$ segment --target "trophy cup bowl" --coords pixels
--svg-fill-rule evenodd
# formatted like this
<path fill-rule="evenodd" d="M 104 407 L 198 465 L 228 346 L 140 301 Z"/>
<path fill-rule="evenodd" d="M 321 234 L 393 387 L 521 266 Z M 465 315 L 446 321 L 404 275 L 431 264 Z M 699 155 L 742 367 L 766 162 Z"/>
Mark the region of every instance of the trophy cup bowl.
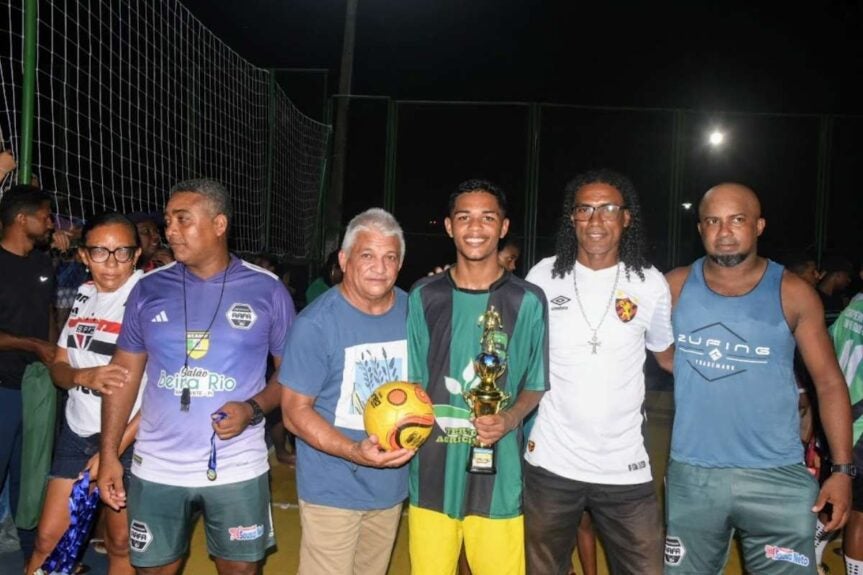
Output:
<path fill-rule="evenodd" d="M 506 365 L 497 354 L 484 351 L 477 355 L 474 362 L 474 369 L 480 379 L 480 384 L 465 393 L 465 398 L 473 413 L 474 417 L 497 414 L 509 396 L 500 390 L 495 383 L 502 375 L 506 369 Z"/>
<path fill-rule="evenodd" d="M 497 414 L 509 398 L 509 395 L 496 386 L 496 380 L 500 378 L 506 370 L 506 364 L 498 354 L 488 351 L 478 353 L 474 361 L 474 369 L 480 380 L 479 385 L 463 393 L 464 398 L 471 409 L 474 418 Z M 476 438 L 471 448 L 467 471 L 471 473 L 492 474 L 496 472 L 493 446 L 484 446 Z"/>

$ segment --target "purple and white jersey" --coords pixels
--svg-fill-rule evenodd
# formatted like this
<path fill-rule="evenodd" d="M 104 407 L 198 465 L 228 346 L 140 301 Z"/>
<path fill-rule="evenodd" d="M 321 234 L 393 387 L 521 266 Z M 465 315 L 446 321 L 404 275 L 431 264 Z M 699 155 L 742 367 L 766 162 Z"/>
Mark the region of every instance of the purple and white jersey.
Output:
<path fill-rule="evenodd" d="M 212 482 L 206 479 L 212 434 L 211 415 L 229 401 L 245 401 L 264 389 L 268 352 L 281 358 L 287 334 L 295 316 L 293 303 L 285 287 L 274 274 L 232 256 L 227 270 L 204 280 L 188 271 L 181 262 L 162 267 L 145 275 L 130 293 L 117 346 L 127 352 L 148 354 L 146 372 L 148 379 L 141 406 L 142 417 L 135 445 L 132 473 L 145 480 L 179 486 L 201 486 L 233 483 L 257 477 L 268 470 L 263 423 L 249 427 L 237 437 L 225 441 L 215 438 L 218 478 Z M 188 411 L 181 411 L 182 390 L 188 386 L 191 399 Z"/>

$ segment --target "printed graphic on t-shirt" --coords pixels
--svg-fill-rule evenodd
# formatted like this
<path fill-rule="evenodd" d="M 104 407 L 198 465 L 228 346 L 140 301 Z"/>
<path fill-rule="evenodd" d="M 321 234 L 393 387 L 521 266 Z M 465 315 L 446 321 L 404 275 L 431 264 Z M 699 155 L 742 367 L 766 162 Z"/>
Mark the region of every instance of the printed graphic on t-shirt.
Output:
<path fill-rule="evenodd" d="M 157 387 L 170 390 L 178 397 L 182 395 L 183 389 L 188 388 L 191 397 L 214 397 L 216 393 L 232 391 L 237 387 L 237 379 L 222 373 L 199 367 L 182 367 L 177 372 L 169 374 L 164 370 L 160 370 Z"/>
<path fill-rule="evenodd" d="M 637 315 L 638 309 L 637 299 L 629 296 L 623 292 L 617 291 L 615 295 L 615 310 L 618 317 L 622 322 L 627 323 L 634 319 Z"/>
<path fill-rule="evenodd" d="M 366 402 L 374 390 L 384 383 L 406 379 L 407 365 L 407 348 L 405 339 L 397 341 L 369 343 L 352 346 L 344 350 L 344 367 L 339 399 L 336 407 L 334 424 L 338 427 L 360 430 L 364 429 L 363 422 L 363 411 Z"/>
<path fill-rule="evenodd" d="M 720 321 L 696 329 L 688 333 L 680 332 L 677 337 L 677 352 L 685 355 L 687 363 L 705 380 L 713 382 L 745 373 L 749 366 L 769 363 L 771 351 L 769 346 L 760 345 L 756 342 L 748 341 L 727 327 Z"/>
<path fill-rule="evenodd" d="M 113 355 L 116 347 L 115 342 L 120 330 L 120 322 L 93 317 L 73 317 L 68 320 L 67 327 L 68 337 L 66 341 L 67 349 L 86 351 L 109 357 Z"/>
<path fill-rule="evenodd" d="M 198 360 L 203 358 L 209 350 L 210 339 L 210 335 L 209 331 L 187 331 L 186 338 L 186 353 L 190 359 Z"/>
<path fill-rule="evenodd" d="M 471 411 L 467 408 L 449 404 L 434 404 L 435 423 L 444 434 L 437 438 L 437 443 L 472 443 L 476 435 L 476 431 L 471 419 Z M 445 385 L 450 394 L 463 397 L 463 393 L 480 384 L 480 380 L 474 369 L 473 361 L 470 361 L 461 373 L 461 380 L 444 375 Z"/>

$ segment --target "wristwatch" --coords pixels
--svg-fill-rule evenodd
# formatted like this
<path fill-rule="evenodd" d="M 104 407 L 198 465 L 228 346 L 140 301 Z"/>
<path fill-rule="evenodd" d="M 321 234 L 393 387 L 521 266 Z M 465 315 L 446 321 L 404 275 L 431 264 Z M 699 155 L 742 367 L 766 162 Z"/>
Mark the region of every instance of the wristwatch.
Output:
<path fill-rule="evenodd" d="M 831 473 L 843 473 L 848 475 L 853 478 L 857 477 L 857 468 L 854 464 L 849 463 L 845 464 L 832 464 L 830 468 Z"/>
<path fill-rule="evenodd" d="M 262 422 L 265 416 L 263 411 L 257 402 L 253 399 L 247 399 L 246 403 L 250 405 L 253 411 L 253 415 L 250 421 L 249 425 L 256 425 Z"/>

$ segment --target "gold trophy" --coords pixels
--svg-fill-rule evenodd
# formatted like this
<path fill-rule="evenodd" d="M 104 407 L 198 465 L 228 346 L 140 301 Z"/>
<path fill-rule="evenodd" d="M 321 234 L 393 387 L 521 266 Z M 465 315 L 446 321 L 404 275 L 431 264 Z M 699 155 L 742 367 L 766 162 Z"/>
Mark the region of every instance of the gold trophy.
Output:
<path fill-rule="evenodd" d="M 500 312 L 495 311 L 494 306 L 490 306 L 481 319 L 484 327 L 481 339 L 482 351 L 474 358 L 474 369 L 481 381 L 477 386 L 463 393 L 463 397 L 471 409 L 475 418 L 485 415 L 493 415 L 498 413 L 511 396 L 496 386 L 496 382 L 506 370 L 506 344 L 507 336 L 502 327 Z M 475 439 L 470 451 L 467 468 L 468 473 L 496 474 L 494 451 L 494 446 L 485 446 Z"/>

